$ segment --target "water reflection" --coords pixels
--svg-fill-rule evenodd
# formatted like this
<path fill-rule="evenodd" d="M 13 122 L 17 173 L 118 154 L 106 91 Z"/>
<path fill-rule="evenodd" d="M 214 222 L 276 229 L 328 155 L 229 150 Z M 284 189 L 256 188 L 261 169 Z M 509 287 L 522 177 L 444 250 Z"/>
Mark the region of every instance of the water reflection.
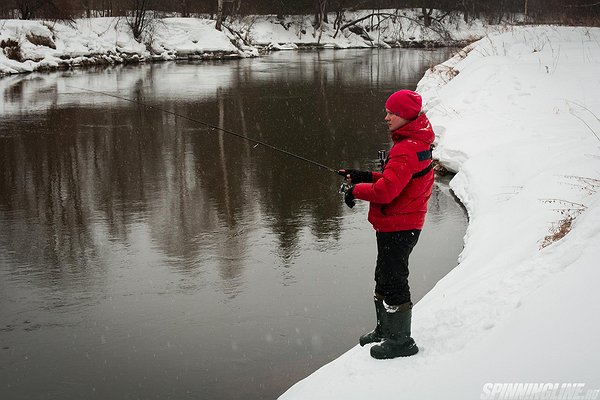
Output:
<path fill-rule="evenodd" d="M 32 387 L 60 387 L 61 372 L 48 367 L 57 360 L 85 387 L 61 392 L 69 399 L 86 392 L 91 378 L 104 397 L 127 398 L 130 394 L 156 396 L 157 387 L 171 387 L 173 375 L 185 382 L 172 391 L 182 398 L 249 397 L 270 398 L 353 343 L 354 337 L 370 323 L 369 296 L 374 247 L 363 204 L 350 214 L 336 192 L 340 177 L 268 149 L 157 110 L 110 97 L 77 90 L 79 86 L 118 95 L 247 135 L 332 167 L 374 168 L 377 150 L 389 146 L 383 119 L 382 105 L 389 93 L 400 87 L 413 87 L 425 68 L 447 57 L 447 53 L 395 49 L 280 53 L 260 59 L 194 64 L 167 63 L 0 78 L 0 317 L 0 333 L 8 356 L 0 371 L 14 389 L 13 398 L 33 397 Z M 447 193 L 436 192 L 430 219 L 441 236 L 445 233 L 443 217 L 454 206 Z M 427 268 L 414 276 L 428 282 L 416 291 L 420 297 L 440 273 Z M 133 382 L 145 382 L 145 390 L 128 389 L 119 375 L 124 376 L 133 368 Z M 229 365 L 239 366 L 227 386 L 243 388 L 234 393 L 217 382 L 229 376 Z M 461 240 L 445 262 L 427 258 L 422 264 L 454 264 Z M 148 351 L 172 369 L 166 374 L 148 361 Z M 103 366 L 81 368 L 81 351 Z M 448 230 L 460 239 L 464 222 L 450 222 Z M 36 351 L 40 354 L 34 366 L 22 360 Z M 38 337 L 18 336 L 35 324 Z M 43 347 L 43 343 L 62 349 L 61 356 Z M 367 302 L 355 297 L 364 292 Z M 99 376 L 104 384 L 89 376 Z"/>
<path fill-rule="evenodd" d="M 266 63 L 261 60 L 242 60 L 233 68 L 224 68 L 218 63 L 198 67 L 176 63 L 110 68 L 93 74 L 82 70 L 57 74 L 13 77 L 0 81 L 3 99 L 1 193 L 0 206 L 7 211 L 21 211 L 35 226 L 23 227 L 25 232 L 44 226 L 47 233 L 35 234 L 40 259 L 52 261 L 54 265 L 80 265 L 93 255 L 94 244 L 89 231 L 90 219 L 102 215 L 112 237 L 127 242 L 127 225 L 137 218 L 147 219 L 159 245 L 171 256 L 194 260 L 204 232 L 221 232 L 225 259 L 237 260 L 244 253 L 245 239 L 240 223 L 250 224 L 261 214 L 278 234 L 280 253 L 284 259 L 293 255 L 299 228 L 308 223 L 316 238 L 339 237 L 339 219 L 342 209 L 338 196 L 331 195 L 338 179 L 303 163 L 204 128 L 192 122 L 114 98 L 78 91 L 75 87 L 87 87 L 121 95 L 246 134 L 332 166 L 364 162 L 385 139 L 379 126 L 381 102 L 387 88 L 397 87 L 423 69 L 428 59 L 414 52 L 376 53 L 374 57 L 364 57 L 363 51 L 352 55 L 333 52 L 299 52 L 290 60 L 289 54 L 277 53 Z M 236 235 L 235 246 L 226 237 L 232 229 L 242 231 Z"/>

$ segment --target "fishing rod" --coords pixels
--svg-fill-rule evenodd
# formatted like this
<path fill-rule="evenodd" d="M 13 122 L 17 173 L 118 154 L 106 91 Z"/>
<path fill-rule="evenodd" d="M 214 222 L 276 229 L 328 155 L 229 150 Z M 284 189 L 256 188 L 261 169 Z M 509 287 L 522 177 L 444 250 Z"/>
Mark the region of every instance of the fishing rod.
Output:
<path fill-rule="evenodd" d="M 155 106 L 117 95 L 90 89 L 78 87 L 70 85 L 65 85 L 68 87 L 80 90 L 103 95 L 123 100 L 135 104 L 159 111 L 196 123 L 203 125 L 214 130 L 218 130 L 233 136 L 253 143 L 257 146 L 260 145 L 275 151 L 300 160 L 337 174 L 338 170 L 332 168 L 320 163 L 277 147 L 262 141 L 254 139 L 230 130 L 196 119 L 171 111 Z"/>

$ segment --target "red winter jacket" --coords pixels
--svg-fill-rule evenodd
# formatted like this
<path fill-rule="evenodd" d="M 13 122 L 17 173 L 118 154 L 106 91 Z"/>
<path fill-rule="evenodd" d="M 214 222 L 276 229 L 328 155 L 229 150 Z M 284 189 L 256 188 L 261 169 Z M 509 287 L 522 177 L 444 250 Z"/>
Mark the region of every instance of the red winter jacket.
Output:
<path fill-rule="evenodd" d="M 434 140 L 434 134 L 430 122 L 424 113 L 415 119 L 392 133 L 393 145 L 389 153 L 388 159 L 384 167 L 383 173 L 373 172 L 373 183 L 360 183 L 355 185 L 353 192 L 355 198 L 371 202 L 368 219 L 376 231 L 389 232 L 416 229 L 421 229 L 424 223 L 428 200 L 431 194 L 435 173 L 431 170 L 423 176 L 413 179 L 412 176 L 428 167 L 430 159 L 419 161 L 417 153 L 423 151 L 429 150 Z"/>

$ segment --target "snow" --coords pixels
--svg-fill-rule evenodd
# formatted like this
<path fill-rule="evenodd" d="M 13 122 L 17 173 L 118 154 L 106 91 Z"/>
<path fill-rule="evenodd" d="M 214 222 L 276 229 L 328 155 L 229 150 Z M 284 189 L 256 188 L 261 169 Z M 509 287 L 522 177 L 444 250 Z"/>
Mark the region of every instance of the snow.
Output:
<path fill-rule="evenodd" d="M 161 54 L 164 50 L 178 53 L 182 55 L 193 54 L 200 54 L 212 51 L 219 51 L 237 53 L 238 49 L 231 42 L 225 34 L 215 34 L 219 31 L 214 30 L 214 21 L 210 20 L 202 20 L 187 18 L 167 18 L 156 31 L 153 41 L 153 45 Z"/>
<path fill-rule="evenodd" d="M 354 348 L 290 388 L 280 399 L 362 399 L 372 397 L 419 399 L 477 399 L 482 395 L 484 384 L 498 382 L 583 382 L 586 390 L 600 389 L 600 342 L 600 293 L 596 288 L 600 275 L 597 261 L 600 257 L 600 95 L 600 28 L 548 27 L 519 27 L 504 33 L 493 33 L 466 48 L 450 60 L 429 70 L 417 87 L 426 100 L 426 109 L 438 136 L 435 156 L 447 167 L 458 172 L 450 184 L 469 212 L 469 224 L 458 266 L 413 308 L 413 336 L 422 351 L 411 358 L 377 361 L 369 357 L 369 346 Z M 562 238 L 544 240 L 566 220 L 572 219 L 571 231 Z"/>
<path fill-rule="evenodd" d="M 346 29 L 337 33 L 333 23 L 336 17 L 333 13 L 328 15 L 328 23 L 323 24 L 323 30 L 313 28 L 314 16 L 292 15 L 281 19 L 274 15 L 245 17 L 231 24 L 238 30 L 244 31 L 250 40 L 257 45 L 267 45 L 275 41 L 280 44 L 291 43 L 298 45 L 309 45 L 318 43 L 327 46 L 337 48 L 360 47 L 386 47 L 403 42 L 410 43 L 458 41 L 467 41 L 482 37 L 489 31 L 499 29 L 494 26 L 485 26 L 480 19 L 466 24 L 461 13 L 446 17 L 439 26 L 435 25 L 430 28 L 424 27 L 420 19 L 421 11 L 417 9 L 404 9 L 400 10 L 384 9 L 376 11 L 378 15 L 363 20 L 358 26 L 364 27 L 365 31 L 363 35 L 355 34 Z M 346 11 L 342 23 L 360 20 L 372 14 L 373 10 Z M 443 12 L 435 11 L 434 16 L 441 16 Z"/>
<path fill-rule="evenodd" d="M 330 48 L 388 47 L 392 45 L 439 45 L 454 41 L 471 41 L 499 28 L 485 25 L 478 19 L 466 25 L 461 15 L 446 16 L 441 23 L 426 29 L 419 21 L 419 10 L 380 10 L 381 16 L 364 19 L 358 25 L 364 30 L 359 35 L 346 29 L 338 32 L 333 23 L 335 14 L 328 15 L 330 23 L 324 23 L 322 29 L 313 28 L 313 16 L 293 15 L 280 19 L 273 15 L 259 16 L 248 16 L 226 21 L 223 31 L 214 30 L 215 21 L 207 18 L 163 18 L 153 20 L 148 29 L 139 41 L 135 39 L 125 18 L 101 18 L 79 19 L 70 24 L 58 22 L 40 21 L 0 20 L 0 75 L 29 72 L 42 69 L 65 68 L 82 65 L 186 59 L 198 59 L 236 57 L 257 57 L 260 49 L 275 50 L 295 50 L 303 46 Z M 371 10 L 345 12 L 343 23 L 360 19 L 371 14 Z M 15 48 L 20 57 L 9 54 L 9 40 L 19 44 Z"/>
<path fill-rule="evenodd" d="M 171 60 L 177 58 L 187 58 L 194 55 L 206 58 L 212 57 L 215 52 L 240 57 L 257 56 L 258 52 L 255 48 L 235 47 L 226 33 L 214 30 L 214 21 L 203 19 L 166 18 L 155 22 L 145 39 L 140 42 L 134 39 L 131 30 L 124 19 L 114 18 L 77 19 L 72 25 L 57 22 L 37 21 L 0 20 L 0 42 L 11 40 L 17 42 L 23 63 L 9 58 L 5 50 L 0 52 L 0 74 L 11 74 L 61 66 L 66 67 L 85 64 L 132 62 L 150 60 Z M 43 38 L 55 46 L 33 44 L 31 35 Z"/>

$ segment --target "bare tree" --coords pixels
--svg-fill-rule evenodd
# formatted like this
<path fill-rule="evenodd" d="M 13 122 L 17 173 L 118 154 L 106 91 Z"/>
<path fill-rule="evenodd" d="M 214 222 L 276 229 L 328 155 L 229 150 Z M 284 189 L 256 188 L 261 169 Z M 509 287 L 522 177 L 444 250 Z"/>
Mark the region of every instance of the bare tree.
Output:
<path fill-rule="evenodd" d="M 36 12 L 42 5 L 42 2 L 39 0 L 15 0 L 15 7 L 18 11 L 20 19 L 24 20 L 28 20 L 33 19 Z"/>
<path fill-rule="evenodd" d="M 232 0 L 232 14 L 235 15 L 240 15 L 241 11 L 242 0 Z"/>
<path fill-rule="evenodd" d="M 344 17 L 344 6 L 345 0 L 336 0 L 332 3 L 334 3 L 335 15 L 336 15 L 334 23 L 334 27 L 335 31 L 334 37 L 336 37 L 342 25 Z"/>
<path fill-rule="evenodd" d="M 93 5 L 90 5 L 87 13 L 92 13 L 97 16 L 106 17 L 110 17 L 114 15 L 115 9 L 115 3 L 119 0 L 87 0 L 87 2 L 92 2 Z"/>
<path fill-rule="evenodd" d="M 353 9 L 371 10 L 371 25 L 380 23 L 383 16 L 380 12 L 389 9 L 408 8 L 420 10 L 419 17 L 421 23 L 426 26 L 434 27 L 441 19 L 440 15 L 449 15 L 449 13 L 462 13 L 466 23 L 475 18 L 486 18 L 497 23 L 516 13 L 525 16 L 526 21 L 531 22 L 581 23 L 589 25 L 597 25 L 600 14 L 600 0 L 402 0 L 221 0 L 50 0 L 0 0 L 0 17 L 27 19 L 37 18 L 66 19 L 82 15 L 88 17 L 126 15 L 134 33 L 138 36 L 144 31 L 148 19 L 150 3 L 153 10 L 159 12 L 179 12 L 184 16 L 189 16 L 195 13 L 210 13 L 212 17 L 216 17 L 216 29 L 220 30 L 227 15 L 266 14 L 276 14 L 281 18 L 288 14 L 314 15 L 315 34 L 322 29 L 322 25 L 328 22 L 328 11 L 335 12 L 334 30 L 343 30 L 343 12 Z"/>
<path fill-rule="evenodd" d="M 435 9 L 431 8 L 427 9 L 426 7 L 422 7 L 421 9 L 423 18 L 423 23 L 425 27 L 429 27 L 431 26 L 432 14 L 434 10 Z"/>
<path fill-rule="evenodd" d="M 190 1 L 188 0 L 180 0 L 181 10 L 181 16 L 185 18 L 190 16 Z"/>
<path fill-rule="evenodd" d="M 224 0 L 217 0 L 217 9 L 216 22 L 215 29 L 219 31 L 223 30 L 222 29 L 223 9 L 223 4 Z"/>
<path fill-rule="evenodd" d="M 320 29 L 322 24 L 324 23 L 328 23 L 327 14 L 327 5 L 328 1 L 326 0 L 315 0 L 315 5 L 314 3 L 315 11 L 315 22 L 314 24 L 316 29 Z"/>
<path fill-rule="evenodd" d="M 126 19 L 128 24 L 131 28 L 134 36 L 138 41 L 144 32 L 146 32 L 149 27 L 151 23 L 152 19 L 148 11 L 149 5 L 150 7 L 151 0 L 131 0 L 131 9 L 127 12 Z"/>
<path fill-rule="evenodd" d="M 317 43 L 320 43 L 324 25 L 323 24 L 328 22 L 327 19 L 327 10 L 326 12 L 327 4 L 327 0 L 315 0 L 315 20 L 314 24 L 315 34 L 318 30 L 318 34 Z"/>
<path fill-rule="evenodd" d="M 74 0 L 13 0 L 14 8 L 17 12 L 20 19 L 27 20 L 35 18 L 42 18 L 52 20 L 60 20 L 71 21 L 81 8 Z"/>

